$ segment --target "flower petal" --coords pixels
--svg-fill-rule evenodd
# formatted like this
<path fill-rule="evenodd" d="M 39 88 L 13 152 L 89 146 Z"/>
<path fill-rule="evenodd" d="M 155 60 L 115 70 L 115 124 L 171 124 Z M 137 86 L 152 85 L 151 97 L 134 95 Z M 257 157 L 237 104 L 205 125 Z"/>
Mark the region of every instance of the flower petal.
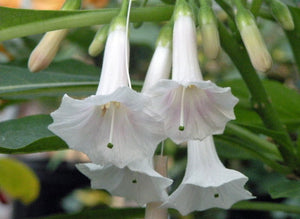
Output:
<path fill-rule="evenodd" d="M 167 197 L 166 188 L 172 184 L 172 180 L 162 176 L 152 169 L 152 165 L 146 160 L 141 161 L 136 161 L 131 163 L 127 166 L 123 168 L 119 168 L 115 166 L 111 165 L 106 166 L 102 166 L 91 163 L 87 164 L 82 164 L 76 165 L 79 170 L 84 174 L 91 179 L 92 188 L 97 189 L 104 189 L 108 191 L 113 195 L 125 197 L 129 199 L 135 200 L 138 204 L 143 205 L 150 202 L 159 201 L 164 201 Z"/>

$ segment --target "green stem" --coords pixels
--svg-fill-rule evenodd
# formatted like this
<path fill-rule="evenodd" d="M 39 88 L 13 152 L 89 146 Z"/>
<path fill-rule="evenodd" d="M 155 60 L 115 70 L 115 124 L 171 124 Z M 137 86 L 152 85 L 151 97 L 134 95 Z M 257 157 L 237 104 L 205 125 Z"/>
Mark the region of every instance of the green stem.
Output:
<path fill-rule="evenodd" d="M 221 22 L 219 22 L 219 29 L 221 44 L 223 48 L 229 56 L 239 71 L 249 90 L 251 95 L 252 101 L 252 105 L 254 109 L 259 115 L 266 127 L 276 131 L 282 132 L 282 139 L 277 138 L 275 140 L 279 147 L 279 149 L 286 164 L 293 168 L 297 174 L 300 174 L 300 166 L 299 161 L 297 158 L 295 148 L 290 138 L 288 133 L 279 119 L 277 113 L 273 107 L 269 98 L 258 76 L 251 63 L 248 55 L 244 47 L 236 41 Z"/>
<path fill-rule="evenodd" d="M 260 10 L 260 8 L 263 2 L 263 0 L 253 0 L 251 7 L 251 9 L 250 9 L 253 15 L 256 17 Z"/>
<path fill-rule="evenodd" d="M 261 202 L 255 201 L 257 202 L 245 201 L 241 201 L 232 206 L 231 210 L 232 209 L 237 210 L 249 210 L 268 211 L 280 211 L 288 213 L 300 214 L 300 210 L 299 206 L 282 204 L 266 202 Z"/>
<path fill-rule="evenodd" d="M 234 20 L 234 12 L 230 4 L 229 4 L 223 0 L 215 0 L 220 7 L 227 13 L 232 20 Z"/>
<path fill-rule="evenodd" d="M 106 9 L 79 11 L 42 11 L 34 10 L 14 9 L 0 8 L 0 41 L 2 41 L 14 38 L 37 34 L 59 29 L 65 29 L 110 23 L 113 18 L 119 13 L 119 9 Z M 137 22 L 144 21 L 146 22 L 151 21 L 155 22 L 168 20 L 171 16 L 174 8 L 173 6 L 166 6 L 162 7 L 157 7 L 135 8 L 131 9 L 131 22 Z M 22 17 L 24 21 L 18 25 L 14 25 L 4 26 L 3 23 L 11 23 L 10 19 L 14 19 L 14 17 Z M 48 19 L 40 20 L 31 20 L 27 22 L 24 16 L 25 12 L 28 16 L 32 16 L 40 17 L 41 15 Z M 2 9 L 5 12 L 1 15 Z M 52 18 L 47 18 L 52 16 Z"/>

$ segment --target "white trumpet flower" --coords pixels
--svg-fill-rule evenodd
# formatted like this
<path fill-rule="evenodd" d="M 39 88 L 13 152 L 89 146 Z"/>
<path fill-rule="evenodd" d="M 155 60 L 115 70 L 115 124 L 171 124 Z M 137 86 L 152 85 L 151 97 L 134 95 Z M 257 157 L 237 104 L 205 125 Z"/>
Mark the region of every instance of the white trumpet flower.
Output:
<path fill-rule="evenodd" d="M 118 167 L 122 168 L 134 160 L 143 159 L 152 156 L 158 143 L 164 138 L 161 128 L 161 123 L 157 121 L 149 110 L 151 102 L 149 98 L 132 90 L 128 87 L 127 68 L 128 60 L 125 52 L 128 45 L 128 38 L 125 29 L 125 22 L 121 24 L 119 18 L 111 26 L 106 45 L 101 76 L 98 89 L 96 94 L 82 100 L 76 100 L 66 95 L 63 97 L 61 106 L 55 112 L 51 113 L 54 121 L 48 128 L 54 133 L 60 137 L 73 149 L 78 150 L 88 155 L 92 162 L 103 165 L 109 164 L 113 164 Z"/>
<path fill-rule="evenodd" d="M 186 12 L 184 13 L 179 11 L 176 17 L 173 33 L 173 58 L 172 63 L 173 65 L 172 80 L 162 80 L 145 92 L 152 97 L 154 110 L 157 114 L 161 115 L 164 121 L 164 128 L 167 136 L 177 143 L 185 142 L 191 139 L 196 140 L 201 140 L 210 135 L 223 133 L 226 123 L 230 120 L 235 118 L 233 109 L 238 101 L 231 93 L 230 88 L 222 88 L 209 81 L 203 81 L 198 61 L 197 54 L 196 33 L 194 21 L 190 14 Z"/>
<path fill-rule="evenodd" d="M 80 172 L 87 176 L 91 181 L 91 187 L 94 189 L 105 189 L 113 195 L 117 196 L 121 196 L 136 201 L 139 205 L 143 205 L 150 202 L 162 201 L 166 200 L 168 196 L 166 190 L 166 188 L 172 184 L 172 180 L 165 177 L 153 170 L 152 163 L 147 160 L 137 161 L 131 163 L 127 166 L 123 168 L 119 168 L 115 166 L 111 165 L 104 166 L 93 164 L 94 163 L 80 164 L 76 165 Z"/>
<path fill-rule="evenodd" d="M 193 140 L 188 142 L 188 159 L 186 171 L 184 178 L 180 186 L 170 195 L 168 199 L 163 205 L 163 207 L 168 207 L 177 209 L 181 214 L 186 215 L 193 211 L 200 211 L 215 207 L 219 208 L 228 209 L 235 203 L 241 200 L 250 199 L 254 198 L 251 193 L 244 189 L 244 186 L 248 179 L 248 178 L 241 173 L 234 170 L 225 168 L 219 159 L 215 149 L 215 147 L 212 136 L 210 136 L 201 141 Z"/>

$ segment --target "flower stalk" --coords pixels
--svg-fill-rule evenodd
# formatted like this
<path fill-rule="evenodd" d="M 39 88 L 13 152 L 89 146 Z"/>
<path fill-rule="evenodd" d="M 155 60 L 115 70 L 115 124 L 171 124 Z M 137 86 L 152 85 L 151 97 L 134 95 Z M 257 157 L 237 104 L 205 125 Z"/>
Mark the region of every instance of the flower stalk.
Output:
<path fill-rule="evenodd" d="M 147 205 L 145 213 L 145 219 L 167 219 L 168 217 L 168 212 L 167 208 L 160 208 L 160 204 L 161 206 L 162 202 L 151 202 L 147 204 Z M 160 174 L 165 177 L 167 177 L 167 163 L 168 161 L 167 156 L 163 156 L 159 155 L 154 157 L 154 167 L 156 171 Z"/>

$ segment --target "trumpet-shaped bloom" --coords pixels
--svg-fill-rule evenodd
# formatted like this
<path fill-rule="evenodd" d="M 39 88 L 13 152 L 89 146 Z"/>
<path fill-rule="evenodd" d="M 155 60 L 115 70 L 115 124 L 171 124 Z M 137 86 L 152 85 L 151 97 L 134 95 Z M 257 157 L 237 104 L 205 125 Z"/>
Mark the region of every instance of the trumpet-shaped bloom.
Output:
<path fill-rule="evenodd" d="M 193 139 L 201 140 L 209 135 L 215 134 L 219 134 L 223 132 L 227 121 L 235 118 L 233 109 L 238 100 L 231 93 L 230 88 L 222 88 L 209 81 L 203 81 L 197 57 L 196 31 L 194 22 L 191 16 L 185 15 L 179 13 L 174 25 L 173 36 L 173 67 L 172 80 L 162 80 L 146 92 L 153 100 L 153 109 L 164 118 L 164 126 L 166 134 L 175 142 L 179 143 Z"/>
<path fill-rule="evenodd" d="M 60 137 L 68 144 L 70 148 L 81 151 L 89 156 L 92 162 L 103 165 L 111 163 L 121 168 L 125 166 L 132 161 L 152 156 L 157 145 L 164 137 L 160 129 L 161 123 L 157 121 L 149 111 L 151 102 L 148 97 L 138 93 L 129 88 L 126 70 L 126 59 L 125 52 L 128 41 L 124 25 L 112 25 L 113 27 L 109 34 L 106 45 L 101 76 L 99 86 L 96 94 L 82 100 L 77 100 L 65 95 L 62 100 L 61 107 L 51 114 L 54 121 L 49 127 L 51 131 Z"/>
<path fill-rule="evenodd" d="M 133 200 L 135 200 L 138 204 L 143 205 L 150 202 L 160 201 L 164 201 L 167 199 L 167 195 L 166 188 L 172 184 L 172 180 L 162 176 L 160 174 L 153 170 L 151 162 L 147 160 L 142 161 L 136 161 L 131 163 L 127 166 L 123 168 L 119 168 L 112 165 L 102 166 L 91 163 L 85 164 L 81 164 L 77 165 L 78 169 L 91 180 L 91 184 L 92 188 L 97 189 L 104 189 L 108 191 L 113 195 L 120 196 Z"/>
<path fill-rule="evenodd" d="M 219 159 L 217 154 L 215 148 L 212 136 L 210 136 L 201 141 L 188 141 L 188 159 L 186 171 L 183 181 L 179 187 L 175 190 L 163 205 L 163 207 L 169 207 L 174 208 L 181 212 L 181 214 L 185 215 L 195 210 L 200 211 L 215 207 L 219 208 L 228 209 L 235 203 L 241 200 L 254 198 L 251 193 L 244 189 L 244 186 L 248 179 L 246 176 L 237 171 L 225 168 Z"/>

